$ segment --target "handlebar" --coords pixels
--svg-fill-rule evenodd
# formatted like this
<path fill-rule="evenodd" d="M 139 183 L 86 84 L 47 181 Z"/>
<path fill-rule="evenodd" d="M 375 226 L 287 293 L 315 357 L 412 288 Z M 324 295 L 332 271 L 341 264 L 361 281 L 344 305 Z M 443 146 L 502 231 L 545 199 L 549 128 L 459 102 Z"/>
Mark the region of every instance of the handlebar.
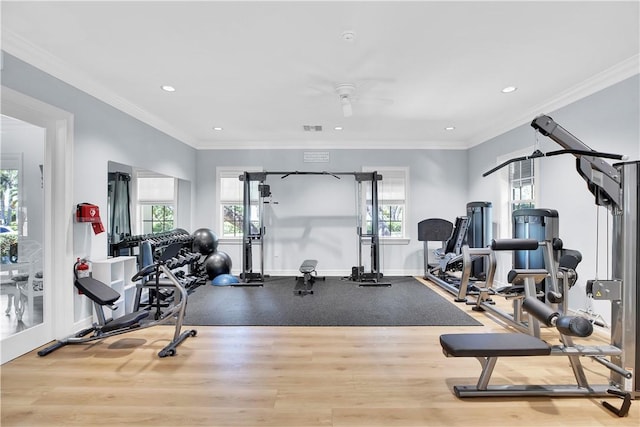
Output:
<path fill-rule="evenodd" d="M 538 241 L 535 239 L 495 239 L 491 241 L 491 249 L 495 251 L 512 250 L 534 250 L 538 249 L 539 245 Z"/>
<path fill-rule="evenodd" d="M 152 264 L 145 267 L 140 270 L 132 277 L 132 281 L 137 281 L 157 271 L 157 266 L 156 264 Z"/>

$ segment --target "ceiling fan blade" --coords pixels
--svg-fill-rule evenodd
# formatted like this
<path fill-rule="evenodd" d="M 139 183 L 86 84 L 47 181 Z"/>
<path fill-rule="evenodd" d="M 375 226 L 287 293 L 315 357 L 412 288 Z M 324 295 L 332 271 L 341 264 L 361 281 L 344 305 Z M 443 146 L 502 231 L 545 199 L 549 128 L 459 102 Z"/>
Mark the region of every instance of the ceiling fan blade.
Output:
<path fill-rule="evenodd" d="M 343 98 L 342 101 L 342 108 L 344 117 L 350 117 L 354 114 L 353 113 L 352 105 L 348 98 Z"/>
<path fill-rule="evenodd" d="M 359 96 L 353 101 L 359 104 L 375 105 L 382 106 L 391 105 L 395 102 L 394 101 L 393 99 L 386 98 L 382 98 L 367 96 L 359 97 L 361 96 Z"/>

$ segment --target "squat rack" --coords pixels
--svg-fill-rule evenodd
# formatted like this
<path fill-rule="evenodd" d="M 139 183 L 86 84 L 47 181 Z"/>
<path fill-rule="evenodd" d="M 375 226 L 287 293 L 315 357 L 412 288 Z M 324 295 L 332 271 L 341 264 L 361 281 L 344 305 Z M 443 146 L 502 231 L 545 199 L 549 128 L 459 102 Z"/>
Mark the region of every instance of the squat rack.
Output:
<path fill-rule="evenodd" d="M 251 172 L 246 171 L 238 177 L 243 183 L 243 240 L 242 271 L 239 286 L 262 286 L 265 277 L 264 272 L 264 254 L 263 245 L 265 233 L 263 204 L 265 198 L 270 196 L 270 186 L 265 183 L 268 175 L 280 175 L 282 180 L 292 175 L 328 175 L 338 179 L 342 176 L 348 175 L 353 176 L 358 185 L 358 194 L 361 194 L 363 182 L 371 182 L 372 220 L 372 228 L 371 233 L 363 232 L 360 204 L 360 200 L 358 196 L 358 223 L 357 230 L 359 247 L 358 254 L 358 267 L 353 266 L 351 280 L 359 282 L 361 286 L 390 286 L 390 283 L 381 283 L 382 274 L 379 267 L 379 238 L 378 181 L 382 180 L 382 176 L 376 172 L 333 172 L 321 171 L 317 172 L 299 171 L 273 171 Z M 258 182 L 258 226 L 251 224 L 251 218 L 252 182 Z M 371 271 L 365 273 L 362 260 L 362 248 L 366 239 L 370 239 L 371 253 Z M 254 243 L 261 246 L 259 271 L 253 272 L 253 247 Z"/>

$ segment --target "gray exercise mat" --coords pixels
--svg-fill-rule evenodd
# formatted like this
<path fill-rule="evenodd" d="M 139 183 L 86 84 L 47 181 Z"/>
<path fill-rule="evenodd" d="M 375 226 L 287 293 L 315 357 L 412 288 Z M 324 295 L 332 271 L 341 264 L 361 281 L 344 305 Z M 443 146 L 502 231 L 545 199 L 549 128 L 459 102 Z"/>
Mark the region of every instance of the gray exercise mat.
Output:
<path fill-rule="evenodd" d="M 413 277 L 385 277 L 383 281 L 392 283 L 392 287 L 360 287 L 357 283 L 337 277 L 331 277 L 316 281 L 313 287 L 314 293 L 301 296 L 294 293 L 296 279 L 292 277 L 266 278 L 264 287 L 239 287 L 202 285 L 189 297 L 185 325 L 215 326 L 219 325 L 236 326 L 478 326 L 482 324 L 454 306 L 455 302 L 445 299 Z"/>

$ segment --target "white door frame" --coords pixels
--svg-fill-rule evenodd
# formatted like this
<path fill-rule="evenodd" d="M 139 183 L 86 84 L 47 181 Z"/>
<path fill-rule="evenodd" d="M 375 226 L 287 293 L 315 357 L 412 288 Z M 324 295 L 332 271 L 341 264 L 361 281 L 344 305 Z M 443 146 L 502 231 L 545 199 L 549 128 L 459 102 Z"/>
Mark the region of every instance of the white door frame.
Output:
<path fill-rule="evenodd" d="M 38 347 L 53 340 L 57 336 L 67 335 L 72 332 L 74 325 L 73 272 L 73 170 L 73 114 L 62 110 L 8 88 L 1 86 L 1 113 L 45 129 L 46 133 L 44 169 L 44 265 L 45 290 L 43 300 L 43 322 L 4 339 L 0 344 L 0 365 Z"/>

